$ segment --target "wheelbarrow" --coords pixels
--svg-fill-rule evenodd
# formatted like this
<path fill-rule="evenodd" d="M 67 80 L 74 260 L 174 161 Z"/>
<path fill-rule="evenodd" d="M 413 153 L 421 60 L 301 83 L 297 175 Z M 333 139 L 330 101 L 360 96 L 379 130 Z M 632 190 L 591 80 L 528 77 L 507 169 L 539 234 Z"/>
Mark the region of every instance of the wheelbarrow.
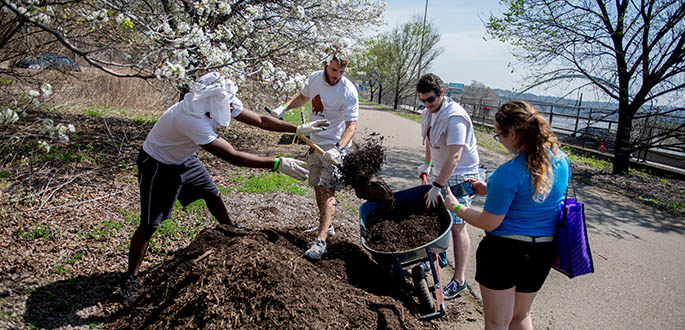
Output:
<path fill-rule="evenodd" d="M 446 312 L 440 279 L 440 270 L 437 256 L 440 252 L 444 252 L 449 246 L 452 223 L 452 216 L 444 207 L 441 197 L 436 208 L 438 219 L 447 229 L 433 240 L 419 247 L 410 250 L 389 252 L 379 251 L 369 247 L 366 242 L 366 234 L 367 216 L 384 205 L 380 203 L 368 201 L 360 205 L 360 232 L 361 244 L 371 255 L 375 261 L 389 271 L 390 275 L 396 282 L 402 292 L 412 294 L 418 298 L 420 318 L 426 320 L 444 317 Z M 413 210 L 421 210 L 426 208 L 424 196 L 430 189 L 431 185 L 422 185 L 394 193 L 395 204 Z M 426 263 L 430 266 L 430 271 L 434 283 L 432 287 L 429 286 L 424 267 Z M 405 274 L 405 269 L 409 270 L 412 283 L 409 283 Z"/>

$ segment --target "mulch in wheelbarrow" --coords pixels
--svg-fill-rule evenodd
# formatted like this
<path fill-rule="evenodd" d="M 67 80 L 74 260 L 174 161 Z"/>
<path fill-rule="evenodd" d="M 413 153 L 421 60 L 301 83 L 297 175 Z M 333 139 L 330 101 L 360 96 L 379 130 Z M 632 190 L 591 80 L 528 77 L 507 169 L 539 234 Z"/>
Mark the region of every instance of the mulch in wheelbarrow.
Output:
<path fill-rule="evenodd" d="M 393 206 L 384 206 L 368 215 L 366 229 L 366 242 L 369 247 L 378 251 L 388 252 L 405 251 L 417 248 L 434 240 L 440 236 L 447 228 L 445 224 L 441 222 L 435 208 L 429 211 L 423 210 L 412 210 L 395 205 Z"/>
<path fill-rule="evenodd" d="M 301 257 L 308 241 L 299 230 L 287 230 L 265 229 L 254 231 L 220 225 L 215 228 L 203 230 L 187 248 L 177 251 L 172 258 L 144 273 L 141 297 L 135 305 L 123 308 L 112 315 L 114 328 L 150 328 L 154 329 L 189 328 L 231 329 L 236 328 L 281 329 L 304 329 L 381 328 L 404 329 L 436 328 L 439 324 L 422 322 L 412 315 L 397 295 L 397 289 L 389 286 L 386 275 L 364 250 L 358 245 L 340 238 L 330 239 L 327 256 L 316 264 Z"/>

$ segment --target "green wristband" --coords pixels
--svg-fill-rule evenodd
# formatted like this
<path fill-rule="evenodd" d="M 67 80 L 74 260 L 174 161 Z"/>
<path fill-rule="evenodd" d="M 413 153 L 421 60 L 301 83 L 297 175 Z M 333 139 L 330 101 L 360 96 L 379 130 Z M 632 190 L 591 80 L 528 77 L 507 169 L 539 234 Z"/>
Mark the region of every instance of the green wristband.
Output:
<path fill-rule="evenodd" d="M 286 112 L 288 109 L 288 108 L 287 104 L 284 103 L 283 105 Z"/>
<path fill-rule="evenodd" d="M 424 163 L 427 164 L 431 164 L 431 162 L 429 161 L 424 160 Z"/>
<path fill-rule="evenodd" d="M 455 207 L 454 212 L 456 215 L 457 213 L 457 212 L 462 205 L 463 204 L 459 204 Z"/>
<path fill-rule="evenodd" d="M 273 170 L 276 171 L 278 168 L 279 162 L 279 158 L 275 158 Z"/>

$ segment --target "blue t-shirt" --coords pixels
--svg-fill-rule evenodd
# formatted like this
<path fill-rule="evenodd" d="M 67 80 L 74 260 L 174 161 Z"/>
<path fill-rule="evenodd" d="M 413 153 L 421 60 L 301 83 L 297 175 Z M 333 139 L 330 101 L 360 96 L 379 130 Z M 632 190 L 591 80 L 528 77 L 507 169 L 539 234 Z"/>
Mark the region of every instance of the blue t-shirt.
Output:
<path fill-rule="evenodd" d="M 525 153 L 520 153 L 512 159 L 499 167 L 490 175 L 487 185 L 487 193 L 484 210 L 496 215 L 505 215 L 503 221 L 496 229 L 489 233 L 497 236 L 512 235 L 553 236 L 555 232 L 555 226 L 558 220 L 561 209 L 560 205 L 565 195 L 570 175 L 570 163 L 567 156 L 560 150 L 551 160 L 553 168 L 554 180 L 551 190 L 545 200 L 537 203 L 533 198 L 534 190 L 531 186 L 530 173 L 527 167 Z"/>

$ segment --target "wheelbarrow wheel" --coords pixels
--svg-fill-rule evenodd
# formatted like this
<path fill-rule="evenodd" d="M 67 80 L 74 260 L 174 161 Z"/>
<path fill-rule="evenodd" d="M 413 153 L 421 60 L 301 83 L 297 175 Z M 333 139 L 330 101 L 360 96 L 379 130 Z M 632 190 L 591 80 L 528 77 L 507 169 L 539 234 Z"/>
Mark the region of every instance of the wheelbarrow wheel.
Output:
<path fill-rule="evenodd" d="M 420 311 L 424 314 L 429 313 L 435 311 L 435 302 L 433 296 L 430 291 L 424 270 L 419 264 L 412 269 L 412 279 L 413 281 L 415 294 L 418 296 L 419 302 Z"/>

